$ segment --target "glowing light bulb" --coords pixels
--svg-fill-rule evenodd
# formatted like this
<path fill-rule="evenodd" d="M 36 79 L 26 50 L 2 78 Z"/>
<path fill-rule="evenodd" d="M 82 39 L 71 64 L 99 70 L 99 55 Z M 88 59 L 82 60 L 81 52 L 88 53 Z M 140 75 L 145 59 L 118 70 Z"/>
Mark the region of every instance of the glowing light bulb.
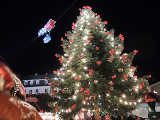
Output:
<path fill-rule="evenodd" d="M 123 93 L 122 98 L 126 98 L 126 95 L 124 94 Z"/>
<path fill-rule="evenodd" d="M 85 66 L 84 69 L 85 70 L 89 69 Z"/>
<path fill-rule="evenodd" d="M 76 100 L 77 96 L 75 94 L 73 97 L 73 100 Z"/>
<path fill-rule="evenodd" d="M 119 99 L 119 102 L 122 103 L 124 101 L 121 99 Z"/>
<path fill-rule="evenodd" d="M 85 36 L 81 39 L 86 40 L 88 39 L 88 36 Z"/>
<path fill-rule="evenodd" d="M 74 73 L 73 72 L 72 77 L 75 77 L 76 75 L 76 73 Z"/>
<path fill-rule="evenodd" d="M 128 105 L 128 102 L 126 101 L 123 103 L 126 105 Z"/>
<path fill-rule="evenodd" d="M 86 48 L 83 48 L 83 51 L 86 51 Z"/>
<path fill-rule="evenodd" d="M 88 61 L 86 59 L 82 59 L 82 62 L 85 63 Z"/>

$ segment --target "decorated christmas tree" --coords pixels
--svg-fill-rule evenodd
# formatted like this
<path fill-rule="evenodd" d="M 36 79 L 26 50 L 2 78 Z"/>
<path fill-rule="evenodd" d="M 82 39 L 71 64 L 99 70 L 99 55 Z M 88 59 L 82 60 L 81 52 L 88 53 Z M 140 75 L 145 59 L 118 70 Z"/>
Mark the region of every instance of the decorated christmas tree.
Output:
<path fill-rule="evenodd" d="M 64 118 L 70 120 L 77 114 L 79 114 L 83 111 L 88 111 L 93 112 L 97 119 L 101 119 L 99 113 L 106 113 L 106 119 L 108 119 L 112 116 L 117 116 L 126 115 L 126 113 L 134 109 L 136 105 L 142 102 L 144 98 L 144 93 L 146 93 L 148 86 L 147 80 L 148 76 L 141 77 L 139 78 L 135 73 L 136 67 L 132 66 L 132 62 L 134 57 L 138 52 L 138 50 L 134 50 L 134 51 L 128 54 L 123 52 L 124 47 L 123 45 L 124 41 L 124 37 L 121 33 L 116 37 L 113 30 L 107 30 L 106 27 L 108 23 L 107 21 L 102 21 L 99 14 L 93 12 L 91 6 L 84 6 L 83 9 L 79 9 L 80 11 L 80 15 L 77 19 L 76 23 L 72 23 L 72 31 L 66 33 L 65 35 L 66 39 L 62 37 L 61 40 L 63 42 L 62 46 L 64 51 L 64 55 L 55 54 L 58 59 L 62 65 L 60 69 L 54 71 L 60 80 L 60 81 L 52 83 L 53 91 L 53 96 L 57 98 L 56 102 L 52 103 L 55 111 L 60 112 Z"/>

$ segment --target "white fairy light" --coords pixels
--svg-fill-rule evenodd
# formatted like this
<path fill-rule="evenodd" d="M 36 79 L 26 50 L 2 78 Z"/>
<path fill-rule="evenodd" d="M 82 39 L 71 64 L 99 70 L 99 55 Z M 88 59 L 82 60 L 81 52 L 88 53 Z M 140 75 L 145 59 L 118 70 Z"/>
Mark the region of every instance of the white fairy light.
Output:
<path fill-rule="evenodd" d="M 84 69 L 85 70 L 89 69 L 85 66 Z"/>
<path fill-rule="evenodd" d="M 76 75 L 76 73 L 74 73 L 73 72 L 72 77 L 75 77 Z"/>
<path fill-rule="evenodd" d="M 76 47 L 79 45 L 75 44 L 73 45 Z"/>
<path fill-rule="evenodd" d="M 111 95 L 107 93 L 106 96 L 109 97 Z"/>
<path fill-rule="evenodd" d="M 80 86 L 80 82 L 79 82 L 75 84 L 78 88 Z"/>
<path fill-rule="evenodd" d="M 126 101 L 123 103 L 126 105 L 128 105 L 128 102 Z"/>
<path fill-rule="evenodd" d="M 86 48 L 83 48 L 83 51 L 86 51 Z"/>
<path fill-rule="evenodd" d="M 90 75 L 86 74 L 86 77 L 89 78 L 89 76 Z"/>
<path fill-rule="evenodd" d="M 86 40 L 88 39 L 88 36 L 85 36 L 81 39 Z"/>
<path fill-rule="evenodd" d="M 123 93 L 122 98 L 126 98 L 126 95 L 124 94 Z"/>
<path fill-rule="evenodd" d="M 119 99 L 119 102 L 122 103 L 124 101 L 121 99 Z"/>
<path fill-rule="evenodd" d="M 138 100 L 139 103 L 143 101 L 142 100 L 141 98 L 139 99 Z"/>
<path fill-rule="evenodd" d="M 76 100 L 77 96 L 75 95 L 73 95 L 72 99 L 73 97 L 73 100 Z"/>
<path fill-rule="evenodd" d="M 84 100 L 81 102 L 84 104 L 86 104 L 86 101 Z"/>
<path fill-rule="evenodd" d="M 85 59 L 81 59 L 83 63 L 86 63 L 88 61 Z"/>
<path fill-rule="evenodd" d="M 112 35 L 111 40 L 112 41 L 114 41 L 114 37 Z"/>

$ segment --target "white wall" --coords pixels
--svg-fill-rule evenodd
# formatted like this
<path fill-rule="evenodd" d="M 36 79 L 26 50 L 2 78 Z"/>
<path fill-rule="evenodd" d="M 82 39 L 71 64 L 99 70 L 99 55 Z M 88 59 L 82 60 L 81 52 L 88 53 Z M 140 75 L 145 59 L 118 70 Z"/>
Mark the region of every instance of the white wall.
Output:
<path fill-rule="evenodd" d="M 46 88 L 48 90 L 48 94 L 52 93 L 51 92 L 51 86 L 37 86 L 33 87 L 25 87 L 26 94 L 29 94 L 29 91 L 32 90 L 32 94 L 37 94 L 36 89 L 38 89 L 38 92 L 39 94 L 46 93 L 45 90 Z"/>

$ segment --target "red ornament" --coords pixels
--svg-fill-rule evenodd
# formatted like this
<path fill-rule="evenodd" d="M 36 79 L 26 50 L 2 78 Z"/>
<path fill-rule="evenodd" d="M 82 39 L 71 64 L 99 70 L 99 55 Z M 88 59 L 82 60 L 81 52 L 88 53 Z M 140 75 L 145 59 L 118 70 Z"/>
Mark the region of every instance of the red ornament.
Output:
<path fill-rule="evenodd" d="M 58 54 L 56 53 L 55 54 L 55 55 L 58 59 Z"/>
<path fill-rule="evenodd" d="M 80 13 L 81 17 L 83 14 L 81 11 Z"/>
<path fill-rule="evenodd" d="M 106 34 L 107 35 L 111 34 L 111 32 L 107 31 Z"/>
<path fill-rule="evenodd" d="M 90 94 L 90 90 L 88 89 L 86 89 L 85 92 L 86 95 Z"/>
<path fill-rule="evenodd" d="M 98 49 L 100 48 L 96 46 L 96 51 L 100 50 Z"/>
<path fill-rule="evenodd" d="M 72 109 L 75 109 L 76 107 L 76 105 L 72 105 Z"/>
<path fill-rule="evenodd" d="M 82 11 L 81 7 L 80 9 L 79 7 L 79 11 Z"/>
<path fill-rule="evenodd" d="M 114 75 L 113 74 L 112 79 L 115 79 L 116 77 L 116 75 Z"/>
<path fill-rule="evenodd" d="M 120 49 L 123 50 L 124 50 L 124 46 L 120 46 Z"/>
<path fill-rule="evenodd" d="M 91 24 L 91 28 L 95 28 L 95 25 L 93 24 Z"/>
<path fill-rule="evenodd" d="M 84 90 L 84 88 L 82 88 L 81 87 L 80 92 L 83 92 Z"/>
<path fill-rule="evenodd" d="M 99 60 L 95 63 L 98 65 L 102 64 L 101 63 L 101 61 Z"/>
<path fill-rule="evenodd" d="M 140 51 L 137 50 L 135 50 L 133 51 L 135 55 Z"/>
<path fill-rule="evenodd" d="M 62 43 L 64 40 L 64 38 L 62 36 L 61 39 Z"/>
<path fill-rule="evenodd" d="M 87 45 L 90 44 L 91 41 L 90 40 L 86 40 Z"/>
<path fill-rule="evenodd" d="M 122 58 L 123 62 L 124 61 L 127 59 L 127 55 L 123 55 Z"/>
<path fill-rule="evenodd" d="M 119 34 L 119 37 L 121 40 L 122 43 L 124 40 L 124 36 L 121 34 Z"/>
<path fill-rule="evenodd" d="M 130 66 L 130 69 L 134 70 L 136 68 L 134 66 Z"/>
<path fill-rule="evenodd" d="M 72 30 L 74 30 L 76 24 L 73 22 L 72 25 Z"/>
<path fill-rule="evenodd" d="M 61 56 L 59 59 L 60 64 L 61 63 L 63 62 L 63 58 Z"/>
<path fill-rule="evenodd" d="M 89 69 L 89 75 L 92 75 L 94 71 L 93 69 Z"/>
<path fill-rule="evenodd" d="M 140 120 L 139 116 L 137 119 L 138 120 Z"/>
<path fill-rule="evenodd" d="M 124 74 L 124 76 L 123 74 L 124 80 L 128 80 L 128 74 Z"/>
<path fill-rule="evenodd" d="M 114 49 L 112 49 L 108 52 L 112 55 L 114 54 Z"/>
<path fill-rule="evenodd" d="M 144 82 L 143 82 L 139 84 L 139 89 L 143 89 L 144 87 Z"/>
<path fill-rule="evenodd" d="M 100 24 L 100 21 L 98 20 L 94 21 L 97 23 L 95 24 Z"/>
<path fill-rule="evenodd" d="M 95 37 L 93 36 L 89 36 L 89 39 L 93 39 Z"/>
<path fill-rule="evenodd" d="M 110 80 L 109 85 L 114 86 L 114 82 L 112 80 L 111 82 Z"/>
<path fill-rule="evenodd" d="M 65 33 L 65 37 L 68 37 L 68 35 L 69 34 Z"/>
<path fill-rule="evenodd" d="M 81 77 L 77 76 L 73 79 L 76 80 L 80 80 L 80 78 Z"/>
<path fill-rule="evenodd" d="M 148 74 L 148 78 L 152 78 L 152 77 L 151 73 L 149 76 Z"/>
<path fill-rule="evenodd" d="M 78 56 L 81 60 L 83 58 L 83 54 L 79 54 Z"/>
<path fill-rule="evenodd" d="M 73 42 L 72 37 L 69 41 L 72 45 Z"/>
<path fill-rule="evenodd" d="M 109 120 L 111 118 L 109 117 L 111 116 L 107 115 L 105 116 L 106 120 Z"/>
<path fill-rule="evenodd" d="M 102 43 L 105 41 L 103 40 L 98 40 Z"/>
<path fill-rule="evenodd" d="M 87 9 L 92 10 L 92 7 L 88 6 L 83 6 L 84 9 Z"/>
<path fill-rule="evenodd" d="M 108 24 L 108 21 L 104 21 L 104 24 Z"/>
<path fill-rule="evenodd" d="M 59 45 L 62 47 L 65 45 L 63 44 Z"/>

